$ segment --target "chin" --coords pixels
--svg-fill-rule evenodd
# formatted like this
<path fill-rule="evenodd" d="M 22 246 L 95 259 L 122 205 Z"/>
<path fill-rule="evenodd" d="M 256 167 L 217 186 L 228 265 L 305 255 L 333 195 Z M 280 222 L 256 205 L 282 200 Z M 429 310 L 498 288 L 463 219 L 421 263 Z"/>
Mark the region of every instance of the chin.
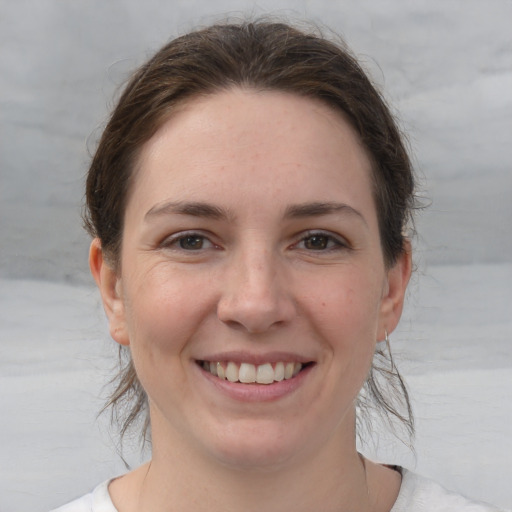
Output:
<path fill-rule="evenodd" d="M 287 465 L 297 458 L 304 444 L 298 438 L 296 443 L 289 431 L 284 434 L 284 429 L 268 428 L 258 424 L 250 427 L 241 428 L 240 426 L 226 428 L 217 439 L 213 451 L 214 458 L 224 466 L 242 471 L 261 472 L 271 471 Z"/>

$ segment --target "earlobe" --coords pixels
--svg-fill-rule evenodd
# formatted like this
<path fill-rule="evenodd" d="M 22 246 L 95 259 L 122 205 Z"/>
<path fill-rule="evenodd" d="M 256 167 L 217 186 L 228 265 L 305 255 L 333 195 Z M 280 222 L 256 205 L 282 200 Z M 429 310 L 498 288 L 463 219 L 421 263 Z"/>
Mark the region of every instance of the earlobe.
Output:
<path fill-rule="evenodd" d="M 129 345 L 129 339 L 126 328 L 124 304 L 122 297 L 121 282 L 117 272 L 106 260 L 103 253 L 100 240 L 96 237 L 91 243 L 89 255 L 89 264 L 91 272 L 100 292 L 105 312 L 109 321 L 110 333 L 113 339 L 117 342 L 123 345 Z"/>
<path fill-rule="evenodd" d="M 410 241 L 406 241 L 403 252 L 399 257 L 394 265 L 388 270 L 387 277 L 387 286 L 381 302 L 381 311 L 378 334 L 378 340 L 385 339 L 386 332 L 391 333 L 397 326 L 402 313 L 407 286 L 412 272 L 412 253 Z"/>

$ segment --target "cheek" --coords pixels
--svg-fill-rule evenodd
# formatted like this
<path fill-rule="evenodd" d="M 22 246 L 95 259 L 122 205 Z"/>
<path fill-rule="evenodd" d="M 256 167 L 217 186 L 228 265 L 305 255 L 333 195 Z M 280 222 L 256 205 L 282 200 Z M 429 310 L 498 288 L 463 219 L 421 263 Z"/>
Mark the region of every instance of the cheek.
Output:
<path fill-rule="evenodd" d="M 127 303 L 126 314 L 131 346 L 135 358 L 138 354 L 147 353 L 147 357 L 156 359 L 167 355 L 174 355 L 183 351 L 199 326 L 211 310 L 212 301 L 204 287 L 201 289 L 193 280 L 178 276 L 173 273 L 153 271 L 145 274 L 143 278 L 132 281 L 133 285 L 127 294 L 128 298 Z"/>
<path fill-rule="evenodd" d="M 190 391 L 187 385 L 187 367 L 190 363 L 187 351 L 204 316 L 204 297 L 197 297 L 186 284 L 175 279 L 146 275 L 144 279 L 136 282 L 128 292 L 129 298 L 126 307 L 126 314 L 132 358 L 139 380 L 152 402 L 160 404 L 175 400 L 171 397 L 186 397 Z"/>
<path fill-rule="evenodd" d="M 343 378 L 347 378 L 347 373 L 358 382 L 363 382 L 371 364 L 375 347 L 379 322 L 379 312 L 381 292 L 375 281 L 354 274 L 325 280 L 325 286 L 304 296 L 306 315 L 312 320 L 310 324 L 316 332 L 314 334 L 319 337 L 325 345 L 337 368 L 336 372 Z"/>
<path fill-rule="evenodd" d="M 309 293 L 305 292 L 303 296 L 303 301 L 310 312 L 316 319 L 316 323 L 327 329 L 347 334 L 351 333 L 373 331 L 379 316 L 381 293 L 380 288 L 368 280 L 349 277 L 345 279 L 333 277 L 334 278 L 324 280 L 325 286 L 315 288 L 311 287 Z"/>

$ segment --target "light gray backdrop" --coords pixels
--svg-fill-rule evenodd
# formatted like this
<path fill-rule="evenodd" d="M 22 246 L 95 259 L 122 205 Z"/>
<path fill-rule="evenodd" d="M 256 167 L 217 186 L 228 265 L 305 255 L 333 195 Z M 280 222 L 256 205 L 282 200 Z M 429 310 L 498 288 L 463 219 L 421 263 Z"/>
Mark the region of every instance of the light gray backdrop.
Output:
<path fill-rule="evenodd" d="M 512 127 L 512 8 L 511 0 L 265 0 L 258 1 L 200 0 L 0 0 L 0 461 L 0 512 L 42 511 L 70 499 L 123 468 L 114 455 L 105 422 L 95 422 L 101 384 L 109 377 L 112 348 L 107 338 L 102 311 L 87 271 L 88 238 L 80 228 L 80 208 L 89 153 L 112 105 L 112 96 L 132 70 L 169 38 L 228 13 L 232 15 L 272 13 L 324 23 L 345 37 L 398 112 L 409 137 L 424 192 L 433 205 L 419 217 L 416 258 L 419 268 L 402 325 L 392 337 L 412 390 L 418 419 L 417 459 L 382 437 L 375 457 L 409 465 L 461 492 L 510 507 L 512 492 L 510 484 L 512 365 Z"/>
<path fill-rule="evenodd" d="M 1 240 L 0 277 L 23 277 L 88 282 L 86 263 L 87 238 L 80 229 L 80 207 L 83 190 L 83 178 L 89 158 L 86 147 L 94 148 L 98 128 L 104 122 L 114 92 L 132 68 L 169 38 L 199 23 L 209 22 L 220 13 L 283 13 L 324 23 L 344 35 L 398 109 L 416 155 L 416 164 L 433 205 L 419 223 L 424 258 L 431 263 L 511 262 L 512 254 L 512 48 L 512 3 L 508 0 L 436 0 L 407 2 L 398 0 L 231 1 L 97 0 L 1 0 L 0 5 L 0 86 L 1 110 L 0 163 L 1 182 L 0 197 Z"/>

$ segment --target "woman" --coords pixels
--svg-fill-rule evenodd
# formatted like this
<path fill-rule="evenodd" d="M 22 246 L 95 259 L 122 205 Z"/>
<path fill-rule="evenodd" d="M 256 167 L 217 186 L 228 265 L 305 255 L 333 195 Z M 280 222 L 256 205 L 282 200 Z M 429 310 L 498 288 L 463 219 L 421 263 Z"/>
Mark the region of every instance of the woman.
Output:
<path fill-rule="evenodd" d="M 356 427 L 367 402 L 372 400 L 388 415 L 400 419 L 412 434 L 412 418 L 405 388 L 392 363 L 382 366 L 383 351 L 378 346 L 398 324 L 411 269 L 411 245 L 406 235 L 414 203 L 414 182 L 410 162 L 394 120 L 378 93 L 346 49 L 283 24 L 262 23 L 214 26 L 173 40 L 137 71 L 127 86 L 105 130 L 92 163 L 87 182 L 87 227 L 94 238 L 90 253 L 90 267 L 101 293 L 113 339 L 128 351 L 129 360 L 110 403 L 114 406 L 133 400 L 121 432 L 141 416 L 146 419 L 145 433 L 151 430 L 152 460 L 139 468 L 100 486 L 91 494 L 58 510 L 131 511 L 391 511 L 496 510 L 488 506 L 475 504 L 401 468 L 372 463 L 356 451 Z M 386 388 L 401 390 L 401 395 L 385 397 Z"/>

